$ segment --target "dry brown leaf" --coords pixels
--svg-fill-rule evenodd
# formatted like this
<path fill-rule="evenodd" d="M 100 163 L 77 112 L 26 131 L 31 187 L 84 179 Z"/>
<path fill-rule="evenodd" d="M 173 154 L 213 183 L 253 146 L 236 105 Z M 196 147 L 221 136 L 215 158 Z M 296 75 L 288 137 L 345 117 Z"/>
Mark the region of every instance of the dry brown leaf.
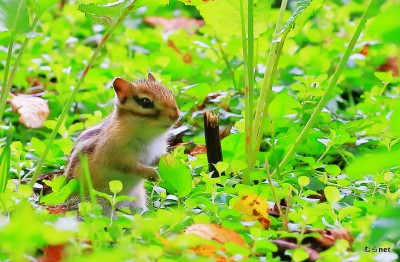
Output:
<path fill-rule="evenodd" d="M 308 244 L 312 244 L 313 246 L 317 246 L 322 247 L 326 249 L 333 246 L 338 239 L 344 239 L 348 241 L 350 246 L 351 246 L 354 240 L 352 236 L 347 230 L 343 228 L 338 228 L 340 229 L 306 229 L 305 233 L 318 233 L 322 236 L 320 237 L 307 237 L 304 242 Z"/>
<path fill-rule="evenodd" d="M 202 145 L 197 145 L 197 146 L 193 148 L 193 149 L 190 153 L 191 156 L 196 156 L 198 154 L 205 154 L 207 153 L 206 146 Z"/>
<path fill-rule="evenodd" d="M 263 198 L 256 195 L 245 195 L 239 200 L 235 203 L 234 208 L 235 209 L 242 212 L 241 219 L 245 221 L 256 221 L 258 220 L 263 228 L 268 228 L 270 224 L 270 220 L 268 217 L 268 213 L 269 207 L 266 199 Z"/>
<path fill-rule="evenodd" d="M 45 247 L 43 251 L 43 255 L 42 257 L 38 259 L 38 261 L 43 262 L 55 262 L 62 261 L 64 257 L 65 254 L 64 253 L 66 246 L 65 244 L 61 244 L 57 245 L 50 245 Z"/>
<path fill-rule="evenodd" d="M 49 109 L 47 101 L 41 98 L 23 95 L 15 96 L 10 101 L 12 106 L 13 112 L 18 112 L 20 116 L 19 121 L 26 126 L 30 128 L 39 128 L 43 126 L 44 121 L 46 121 L 49 115 Z"/>
<path fill-rule="evenodd" d="M 239 245 L 244 246 L 245 242 L 241 236 L 234 231 L 223 227 L 219 225 L 209 224 L 195 224 L 188 227 L 185 232 L 187 234 L 195 234 L 203 238 L 208 240 L 212 240 L 217 242 L 223 244 L 227 242 L 233 242 Z"/>
<path fill-rule="evenodd" d="M 196 247 L 189 249 L 200 256 L 204 256 L 214 258 L 214 260 L 220 262 L 233 261 L 233 259 L 228 259 L 220 255 L 219 252 L 223 252 L 225 251 L 224 247 L 219 245 L 228 242 L 233 242 L 241 246 L 245 246 L 245 242 L 243 238 L 238 234 L 234 231 L 223 227 L 219 225 L 211 224 L 195 224 L 188 227 L 185 232 L 187 234 L 195 234 L 207 240 L 211 240 L 217 242 L 216 245 L 208 244 L 200 245 Z"/>
<path fill-rule="evenodd" d="M 378 67 L 377 70 L 378 71 L 382 71 L 387 72 L 391 71 L 394 77 L 399 75 L 399 70 L 397 62 L 397 57 L 387 57 L 386 62 Z"/>

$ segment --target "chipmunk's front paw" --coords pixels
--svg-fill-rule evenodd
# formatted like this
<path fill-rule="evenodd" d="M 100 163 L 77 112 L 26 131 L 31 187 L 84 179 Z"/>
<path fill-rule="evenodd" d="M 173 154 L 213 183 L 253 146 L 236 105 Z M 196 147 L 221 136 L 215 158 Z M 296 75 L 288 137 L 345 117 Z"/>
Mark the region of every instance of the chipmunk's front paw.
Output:
<path fill-rule="evenodd" d="M 160 178 L 159 174 L 158 174 L 157 170 L 153 169 L 152 168 L 152 172 L 148 175 L 147 179 L 150 181 L 155 182 L 159 180 Z"/>

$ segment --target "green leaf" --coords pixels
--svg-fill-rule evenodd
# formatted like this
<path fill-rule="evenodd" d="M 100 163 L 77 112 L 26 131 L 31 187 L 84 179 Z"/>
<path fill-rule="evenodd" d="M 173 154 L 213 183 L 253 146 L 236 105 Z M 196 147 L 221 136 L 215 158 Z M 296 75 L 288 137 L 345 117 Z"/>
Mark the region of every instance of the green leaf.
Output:
<path fill-rule="evenodd" d="M 391 71 L 387 72 L 375 72 L 374 75 L 383 82 L 385 83 L 389 83 L 393 81 L 393 76 Z"/>
<path fill-rule="evenodd" d="M 227 0 L 223 1 L 209 1 L 205 3 L 197 0 L 198 4 L 192 2 L 191 4 L 195 5 L 204 19 L 206 24 L 211 26 L 213 29 L 215 34 L 219 36 L 241 36 L 240 9 L 240 5 L 238 0 Z M 269 13 L 268 11 L 271 5 L 271 1 L 267 0 L 254 1 L 253 17 L 254 25 L 254 37 L 256 38 L 261 34 L 267 30 Z M 244 6 L 245 20 L 247 20 L 247 1 L 243 1 Z M 185 3 L 188 1 L 181 1 Z"/>
<path fill-rule="evenodd" d="M 400 239 L 400 205 L 392 208 L 386 209 L 379 215 L 378 219 L 374 222 L 370 238 L 370 244 L 375 245 L 389 236 L 393 236 L 393 239 Z"/>
<path fill-rule="evenodd" d="M 79 5 L 79 10 L 85 13 L 86 16 L 92 19 L 101 23 L 110 25 L 115 23 L 119 18 L 125 10 L 133 1 L 118 1 L 116 2 L 105 5 L 96 4 L 92 3 L 87 5 L 83 4 Z"/>
<path fill-rule="evenodd" d="M 309 185 L 310 182 L 310 178 L 306 176 L 300 176 L 298 179 L 298 183 L 301 187 L 305 187 Z"/>
<path fill-rule="evenodd" d="M 60 1 L 58 0 L 39 0 L 37 1 L 38 11 L 39 13 L 43 13 L 45 11 L 50 7 L 56 3 Z"/>
<path fill-rule="evenodd" d="M 400 150 L 394 150 L 390 151 L 384 152 L 379 152 L 371 154 L 356 158 L 346 169 L 347 175 L 348 173 L 349 178 L 356 179 L 368 174 L 375 174 L 380 171 L 398 166 L 400 166 Z"/>
<path fill-rule="evenodd" d="M 40 203 L 44 203 L 48 205 L 58 205 L 65 202 L 69 197 L 71 194 L 75 192 L 78 186 L 78 181 L 73 179 L 72 179 L 64 186 L 56 191 L 53 192 L 40 198 Z M 57 178 L 63 177 L 65 176 L 60 176 Z M 60 182 L 56 182 L 56 184 L 58 183 Z"/>
<path fill-rule="evenodd" d="M 13 133 L 12 128 L 10 128 L 7 135 L 7 139 L 0 156 L 0 193 L 4 192 L 6 188 L 8 179 L 9 177 L 10 170 L 11 154 L 11 148 L 10 148 L 12 140 Z"/>
<path fill-rule="evenodd" d="M 350 219 L 360 214 L 362 210 L 360 208 L 351 206 L 347 206 L 339 210 L 338 216 L 339 222 L 347 217 L 351 218 Z"/>
<path fill-rule="evenodd" d="M 341 174 L 341 170 L 339 166 L 335 165 L 326 165 L 325 167 L 325 171 L 331 175 L 335 177 Z"/>
<path fill-rule="evenodd" d="M 219 163 L 215 164 L 214 165 L 217 170 L 219 174 L 221 174 L 229 168 L 229 164 L 224 162 L 220 162 L 222 161 L 218 162 Z"/>
<path fill-rule="evenodd" d="M 30 31 L 29 17 L 28 8 L 27 10 L 26 0 L 2 0 L 0 3 L 0 31 L 9 31 L 13 35 L 22 34 Z"/>
<path fill-rule="evenodd" d="M 306 261 L 304 260 L 308 259 L 309 255 L 305 249 L 301 248 L 298 248 L 294 250 L 293 253 L 292 257 L 293 261 L 297 262 Z"/>
<path fill-rule="evenodd" d="M 280 34 L 287 33 L 291 30 L 293 35 L 297 33 L 302 29 L 304 25 L 308 20 L 311 15 L 320 8 L 323 2 L 323 0 L 301 0 L 297 2 L 297 7 L 296 9 L 283 27 L 280 33 Z"/>
<path fill-rule="evenodd" d="M 161 157 L 158 168 L 158 171 L 161 177 L 168 183 L 177 191 L 177 195 L 180 197 L 187 196 L 185 195 L 189 194 L 192 188 L 192 178 L 190 172 L 189 167 L 181 162 L 174 156 L 170 154 L 166 154 Z"/>
<path fill-rule="evenodd" d="M 384 42 L 397 44 L 398 46 L 400 43 L 400 37 L 399 39 L 400 31 L 400 24 L 393 21 L 398 21 L 398 17 L 400 12 L 400 5 L 391 6 L 391 7 L 378 14 L 371 22 L 369 30 L 370 33 L 375 36 L 379 36 Z"/>
<path fill-rule="evenodd" d="M 327 200 L 330 204 L 334 204 L 338 202 L 339 201 L 341 197 L 340 195 L 340 191 L 336 187 L 332 186 L 326 186 L 324 189 L 325 196 Z"/>
<path fill-rule="evenodd" d="M 113 180 L 109 182 L 109 187 L 111 192 L 115 194 L 117 194 L 122 191 L 123 187 L 123 185 L 121 181 L 117 180 Z"/>

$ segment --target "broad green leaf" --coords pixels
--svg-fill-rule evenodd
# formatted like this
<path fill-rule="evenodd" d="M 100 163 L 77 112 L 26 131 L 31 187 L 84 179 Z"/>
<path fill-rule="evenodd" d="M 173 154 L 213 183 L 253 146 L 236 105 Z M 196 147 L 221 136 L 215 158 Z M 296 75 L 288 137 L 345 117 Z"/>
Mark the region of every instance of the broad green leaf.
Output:
<path fill-rule="evenodd" d="M 386 238 L 386 237 L 391 236 L 395 239 L 400 239 L 400 206 L 395 207 L 386 209 L 379 215 L 378 219 L 374 222 L 370 238 L 371 244 L 375 245 Z"/>
<path fill-rule="evenodd" d="M 324 189 L 325 196 L 327 200 L 330 204 L 333 204 L 337 203 L 340 199 L 341 198 L 339 189 L 333 186 L 326 186 Z"/>
<path fill-rule="evenodd" d="M 43 13 L 45 11 L 50 7 L 56 3 L 60 1 L 58 0 L 39 0 L 37 1 L 38 11 L 39 13 Z"/>
<path fill-rule="evenodd" d="M 56 191 L 53 192 L 40 198 L 40 203 L 44 203 L 48 205 L 57 205 L 65 202 L 69 197 L 72 193 L 76 192 L 76 191 L 78 187 L 78 181 L 74 179 L 72 179 L 64 186 Z M 59 176 L 62 177 L 64 176 Z"/>
<path fill-rule="evenodd" d="M 368 174 L 375 174 L 380 171 L 398 166 L 400 166 L 400 150 L 391 150 L 393 151 L 375 153 L 356 158 L 346 169 L 347 175 L 348 173 L 349 178 L 356 179 Z"/>
<path fill-rule="evenodd" d="M 258 239 L 254 241 L 254 246 L 257 252 L 264 252 L 264 253 L 269 251 L 276 252 L 278 249 L 278 247 L 273 243 L 265 239 Z M 251 229 L 253 229 L 252 227 Z"/>
<path fill-rule="evenodd" d="M 5 191 L 7 185 L 7 181 L 9 177 L 10 170 L 11 154 L 11 149 L 10 147 L 12 140 L 13 133 L 11 127 L 8 132 L 7 137 L 6 143 L 3 148 L 0 157 L 0 193 Z"/>
<path fill-rule="evenodd" d="M 160 176 L 176 190 L 179 197 L 183 197 L 190 193 L 192 186 L 192 178 L 188 166 L 179 161 L 176 157 L 170 154 L 162 156 L 159 163 L 158 170 Z"/>
<path fill-rule="evenodd" d="M 296 9 L 283 27 L 280 33 L 280 34 L 287 33 L 291 30 L 292 34 L 297 34 L 303 27 L 306 22 L 307 22 L 311 15 L 320 8 L 323 2 L 323 0 L 301 0 L 297 2 L 297 7 Z"/>
<path fill-rule="evenodd" d="M 223 1 L 209 1 L 205 3 L 201 1 L 197 1 L 197 3 L 192 3 L 190 4 L 195 5 L 204 19 L 206 24 L 212 27 L 216 35 L 221 36 L 241 36 L 240 9 L 240 2 L 237 0 L 227 0 Z M 269 10 L 272 2 L 268 0 L 259 0 L 254 3 L 253 11 L 254 35 L 255 39 L 261 34 L 267 30 L 267 25 Z M 244 6 L 245 20 L 247 21 L 247 13 L 248 8 L 247 1 L 243 1 Z M 187 3 L 187 1 L 183 1 L 181 2 Z"/>
<path fill-rule="evenodd" d="M 11 34 L 15 35 L 29 32 L 31 28 L 29 22 L 29 15 L 26 3 L 26 0 L 0 0 L 0 31 L 9 31 Z"/>
<path fill-rule="evenodd" d="M 399 39 L 400 31 L 400 23 L 394 21 L 398 21 L 398 17 L 400 12 L 400 5 L 391 6 L 391 7 L 378 14 L 371 22 L 370 26 L 369 31 L 372 35 L 379 36 L 384 42 L 397 44 L 398 46 L 400 43 L 400 37 Z"/>
<path fill-rule="evenodd" d="M 374 75 L 381 80 L 381 81 L 385 83 L 389 83 L 393 81 L 393 76 L 391 71 L 387 72 L 375 72 Z"/>
<path fill-rule="evenodd" d="M 85 13 L 86 16 L 97 21 L 101 23 L 110 25 L 115 23 L 121 16 L 125 10 L 133 1 L 120 1 L 104 5 L 96 4 L 92 3 L 87 5 L 83 4 L 79 5 L 79 10 Z"/>
<path fill-rule="evenodd" d="M 113 180 L 109 182 L 109 187 L 111 192 L 115 194 L 117 194 L 122 191 L 123 187 L 123 185 L 121 181 L 117 180 Z"/>
<path fill-rule="evenodd" d="M 360 208 L 351 206 L 347 206 L 339 210 L 338 217 L 339 221 L 340 221 L 348 217 L 351 219 L 352 218 L 361 213 L 362 210 Z"/>

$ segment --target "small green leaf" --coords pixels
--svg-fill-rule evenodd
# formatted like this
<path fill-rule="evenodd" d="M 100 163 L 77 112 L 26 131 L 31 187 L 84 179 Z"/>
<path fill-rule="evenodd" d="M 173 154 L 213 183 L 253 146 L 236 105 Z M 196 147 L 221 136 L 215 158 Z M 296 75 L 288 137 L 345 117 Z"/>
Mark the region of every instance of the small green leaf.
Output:
<path fill-rule="evenodd" d="M 180 197 L 187 196 L 185 195 L 189 194 L 192 188 L 192 178 L 190 172 L 189 167 L 181 162 L 174 156 L 170 154 L 162 156 L 159 163 L 158 171 L 161 177 L 177 191 L 177 195 Z"/>
<path fill-rule="evenodd" d="M 340 197 L 340 192 L 336 187 L 332 186 L 326 186 L 324 189 L 325 196 L 327 200 L 330 204 L 334 204 L 338 202 L 340 200 L 341 196 Z"/>
<path fill-rule="evenodd" d="M 105 5 L 101 5 L 92 3 L 88 5 L 83 4 L 79 5 L 79 10 L 85 13 L 86 16 L 91 18 L 101 23 L 110 25 L 115 23 L 121 16 L 125 10 L 133 1 L 118 1 L 116 2 Z"/>
<path fill-rule="evenodd" d="M 393 81 L 393 76 L 391 71 L 387 72 L 375 72 L 374 75 L 380 80 L 385 83 L 389 83 Z"/>
<path fill-rule="evenodd" d="M 123 187 L 123 185 L 121 181 L 117 180 L 113 180 L 109 182 L 109 187 L 111 192 L 115 194 L 117 194 L 122 191 Z"/>
<path fill-rule="evenodd" d="M 214 165 L 217 170 L 219 174 L 221 174 L 229 168 L 229 164 L 224 162 L 220 162 L 222 161 L 218 162 L 219 163 L 215 164 Z"/>
<path fill-rule="evenodd" d="M 298 183 L 301 187 L 305 187 L 309 185 L 310 183 L 310 178 L 306 176 L 300 176 L 298 179 Z"/>
<path fill-rule="evenodd" d="M 341 174 L 341 170 L 339 166 L 335 165 L 326 165 L 325 167 L 325 171 L 330 174 L 330 175 L 335 177 Z"/>
<path fill-rule="evenodd" d="M 389 182 L 393 180 L 393 173 L 387 172 L 385 172 L 385 174 L 383 176 L 385 182 Z"/>
<path fill-rule="evenodd" d="M 307 251 L 302 248 L 298 248 L 294 250 L 293 253 L 292 257 L 293 261 L 297 262 L 301 262 L 304 261 L 309 258 L 309 253 L 308 255 Z"/>
<path fill-rule="evenodd" d="M 116 204 L 117 203 L 124 201 L 129 201 L 131 202 L 137 200 L 137 198 L 136 197 L 121 195 L 122 196 L 117 196 L 115 200 Z"/>
<path fill-rule="evenodd" d="M 359 214 L 362 210 L 360 208 L 351 206 L 347 206 L 339 210 L 338 217 L 339 221 L 341 221 L 346 218 L 349 217 L 350 219 L 355 216 Z"/>

